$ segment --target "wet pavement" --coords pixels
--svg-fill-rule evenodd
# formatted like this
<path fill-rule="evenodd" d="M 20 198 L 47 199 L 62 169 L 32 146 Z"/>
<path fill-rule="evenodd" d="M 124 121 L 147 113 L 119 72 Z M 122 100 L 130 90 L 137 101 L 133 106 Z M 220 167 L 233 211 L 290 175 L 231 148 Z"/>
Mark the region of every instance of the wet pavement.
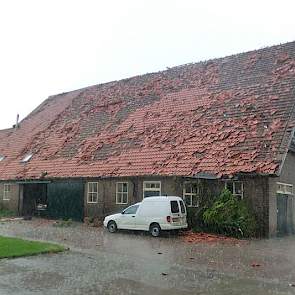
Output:
<path fill-rule="evenodd" d="M 0 223 L 0 235 L 13 236 L 37 240 L 43 240 L 60 243 L 70 248 L 70 251 L 58 254 L 50 254 L 31 257 L 0 261 L 0 294 L 132 294 L 171 294 L 295 294 L 295 237 L 291 237 L 235 243 L 200 243 L 196 244 L 186 243 L 177 235 L 166 235 L 160 238 L 153 238 L 146 234 L 129 232 L 122 232 L 111 234 L 101 228 L 94 228 L 75 223 L 69 227 L 53 227 L 53 222 L 40 219 L 29 221 L 17 221 Z"/>

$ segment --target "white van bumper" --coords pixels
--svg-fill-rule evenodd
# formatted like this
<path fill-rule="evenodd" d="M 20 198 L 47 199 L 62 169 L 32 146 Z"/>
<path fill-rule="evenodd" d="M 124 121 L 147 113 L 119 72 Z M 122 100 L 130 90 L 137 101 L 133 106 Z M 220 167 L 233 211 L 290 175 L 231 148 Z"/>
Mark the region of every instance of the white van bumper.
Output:
<path fill-rule="evenodd" d="M 188 225 L 187 223 L 185 224 L 178 225 L 174 224 L 170 224 L 166 223 L 168 224 L 161 224 L 160 226 L 162 231 L 163 230 L 170 230 L 185 229 L 189 226 Z"/>

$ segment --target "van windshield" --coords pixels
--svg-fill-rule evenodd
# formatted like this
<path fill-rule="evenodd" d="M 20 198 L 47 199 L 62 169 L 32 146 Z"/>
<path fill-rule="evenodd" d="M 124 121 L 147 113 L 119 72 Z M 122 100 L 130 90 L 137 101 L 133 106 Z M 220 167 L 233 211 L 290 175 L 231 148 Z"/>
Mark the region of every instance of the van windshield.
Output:
<path fill-rule="evenodd" d="M 171 212 L 174 213 L 179 213 L 179 206 L 177 201 L 172 201 L 170 202 L 171 206 Z"/>

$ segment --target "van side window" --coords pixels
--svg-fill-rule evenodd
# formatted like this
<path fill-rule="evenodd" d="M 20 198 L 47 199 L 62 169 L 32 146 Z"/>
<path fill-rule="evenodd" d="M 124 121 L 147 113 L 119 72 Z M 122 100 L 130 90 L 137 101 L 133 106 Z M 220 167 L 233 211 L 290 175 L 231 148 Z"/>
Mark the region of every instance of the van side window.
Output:
<path fill-rule="evenodd" d="M 185 207 L 183 201 L 180 201 L 181 213 L 185 213 Z"/>
<path fill-rule="evenodd" d="M 133 206 L 132 206 L 128 208 L 124 211 L 124 214 L 136 214 L 137 210 L 139 206 L 140 205 L 135 205 Z"/>
<path fill-rule="evenodd" d="M 170 202 L 171 206 L 171 212 L 174 213 L 179 213 L 179 209 L 178 202 L 176 201 L 172 201 Z"/>

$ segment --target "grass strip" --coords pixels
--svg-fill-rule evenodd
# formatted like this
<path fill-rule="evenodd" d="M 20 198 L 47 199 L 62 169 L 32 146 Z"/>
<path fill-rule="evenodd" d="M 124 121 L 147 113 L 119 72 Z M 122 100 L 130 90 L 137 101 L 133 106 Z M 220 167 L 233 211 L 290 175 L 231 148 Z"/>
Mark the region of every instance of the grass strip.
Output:
<path fill-rule="evenodd" d="M 12 258 L 28 256 L 50 253 L 57 253 L 65 250 L 66 249 L 62 246 L 54 244 L 34 241 L 25 240 L 17 238 L 13 238 L 0 236 L 0 259 L 7 258 Z"/>

